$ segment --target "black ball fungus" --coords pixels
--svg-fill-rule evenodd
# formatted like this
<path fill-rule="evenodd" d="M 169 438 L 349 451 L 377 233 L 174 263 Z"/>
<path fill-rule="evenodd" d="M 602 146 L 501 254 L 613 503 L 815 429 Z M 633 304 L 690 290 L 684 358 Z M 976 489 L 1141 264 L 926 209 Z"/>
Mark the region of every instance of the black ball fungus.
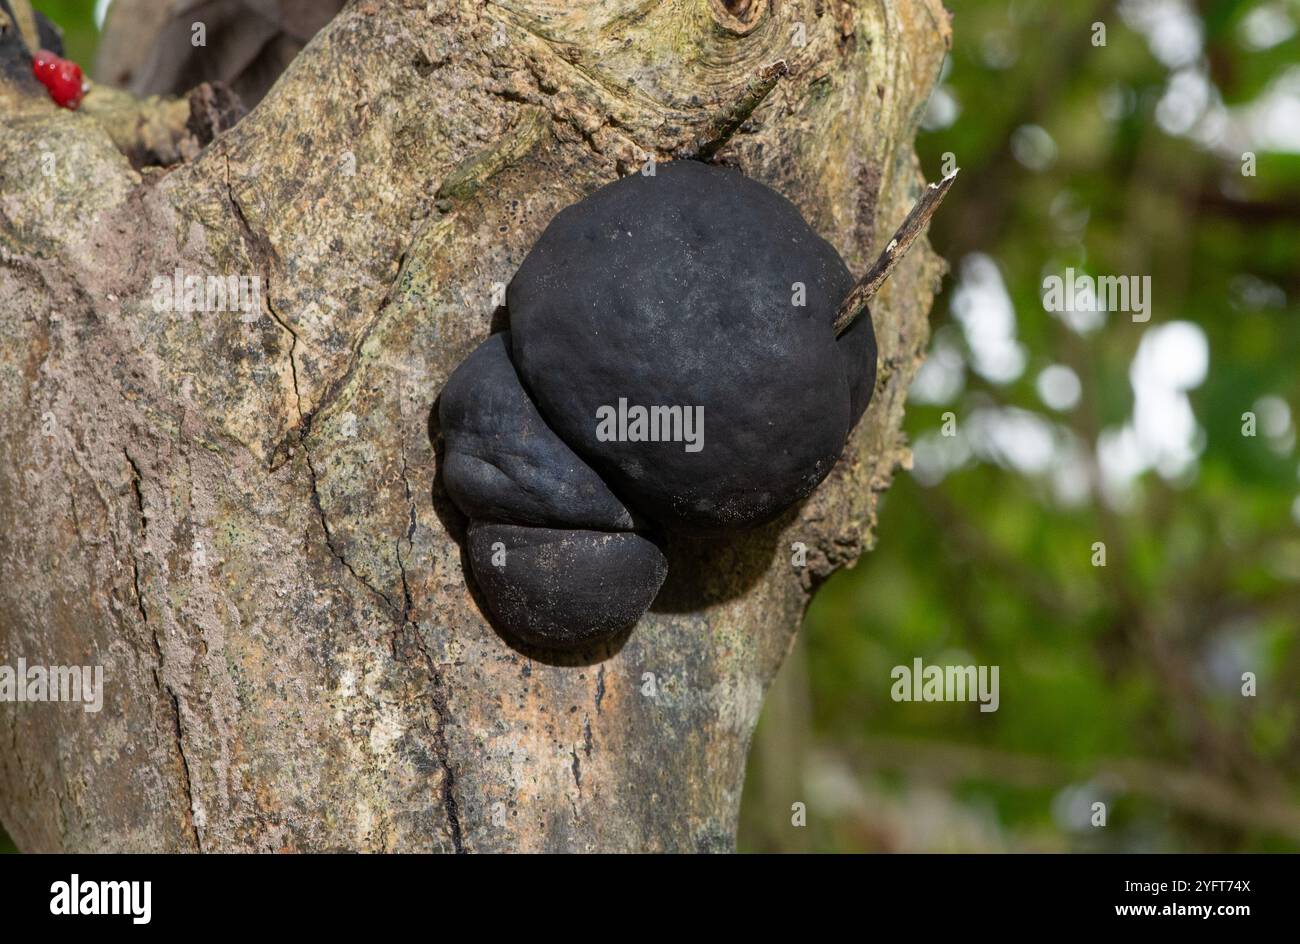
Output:
<path fill-rule="evenodd" d="M 634 624 L 654 598 L 667 573 L 667 561 L 655 541 L 630 530 L 639 522 L 598 476 L 549 428 L 524 390 L 509 358 L 509 333 L 490 336 L 458 366 L 442 392 L 438 415 L 444 441 L 443 481 L 449 495 L 470 521 L 468 536 L 470 565 L 495 620 L 517 640 L 551 649 L 575 649 L 605 639 Z"/>
<path fill-rule="evenodd" d="M 854 283 L 838 253 L 806 224 L 793 204 L 767 187 L 732 170 L 684 160 L 659 166 L 654 176 L 626 176 L 558 214 L 523 262 L 508 290 L 514 360 L 525 385 L 558 435 L 604 476 L 614 490 L 638 511 L 667 527 L 712 531 L 748 528 L 772 519 L 810 493 L 834 466 L 850 430 L 869 398 L 875 369 L 875 343 L 869 317 L 862 318 L 837 342 L 832 326 L 837 308 Z M 703 420 L 701 449 L 690 449 L 669 430 L 669 441 L 635 440 L 664 430 L 621 427 L 613 440 L 597 416 L 624 415 L 623 403 L 676 423 L 675 408 Z"/>
<path fill-rule="evenodd" d="M 494 617 L 516 640 L 549 649 L 577 649 L 603 641 L 634 625 L 653 600 L 668 573 L 667 561 L 657 543 L 637 533 L 543 528 L 472 522 L 468 534 L 469 554 L 474 576 Z"/>
<path fill-rule="evenodd" d="M 445 444 L 442 473 L 447 492 L 469 518 L 468 555 L 476 581 L 497 624 L 518 640 L 552 649 L 577 649 L 608 638 L 633 625 L 653 600 L 668 570 L 655 528 L 718 532 L 746 528 L 771 520 L 803 498 L 828 474 L 873 394 L 877 348 L 869 314 L 858 319 L 837 339 L 832 322 L 854 283 L 839 255 L 804 222 L 793 203 L 736 171 L 683 160 L 619 180 L 558 214 L 525 259 L 507 290 L 511 331 L 492 336 L 457 368 L 442 394 L 440 418 Z"/>
<path fill-rule="evenodd" d="M 633 528 L 633 515 L 605 485 L 604 481 L 549 428 L 522 387 L 509 357 L 509 332 L 490 336 L 459 365 L 442 392 L 439 419 L 446 450 L 442 471 L 445 487 L 457 506 L 469 518 L 510 523 L 601 530 L 621 530 Z"/>

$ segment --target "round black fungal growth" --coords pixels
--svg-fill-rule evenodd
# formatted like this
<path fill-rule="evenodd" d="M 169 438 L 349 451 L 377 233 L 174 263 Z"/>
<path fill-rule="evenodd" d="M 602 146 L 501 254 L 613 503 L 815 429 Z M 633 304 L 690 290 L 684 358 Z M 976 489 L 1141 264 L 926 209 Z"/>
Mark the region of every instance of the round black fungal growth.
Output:
<path fill-rule="evenodd" d="M 877 352 L 876 341 L 869 311 L 851 325 L 836 341 L 836 347 L 849 384 L 850 420 L 848 430 L 852 430 L 867 408 L 873 394 L 877 371 Z"/>
<path fill-rule="evenodd" d="M 666 557 L 648 526 L 716 531 L 754 526 L 775 517 L 812 491 L 837 461 L 848 434 L 870 402 L 876 375 L 876 344 L 869 313 L 835 337 L 835 314 L 854 284 L 836 251 L 812 231 L 789 201 L 738 172 L 680 161 L 618 181 L 557 215 L 524 261 L 508 290 L 511 331 L 490 337 L 457 368 L 443 391 L 439 417 L 445 445 L 441 471 L 447 491 L 469 520 L 469 563 L 495 624 L 516 640 L 548 649 L 583 649 L 632 627 L 653 600 L 668 573 Z"/>
<path fill-rule="evenodd" d="M 667 561 L 655 542 L 633 531 L 635 516 L 610 490 L 603 480 L 549 428 L 522 386 L 510 358 L 509 333 L 490 336 L 458 366 L 443 391 L 438 411 L 444 444 L 442 475 L 448 494 L 469 519 L 469 556 L 475 579 L 496 622 L 515 639 L 552 650 L 577 649 L 596 643 L 632 626 L 650 604 L 667 574 Z"/>
<path fill-rule="evenodd" d="M 808 226 L 790 201 L 736 171 L 685 161 L 658 165 L 655 176 L 635 174 L 607 186 L 558 214 L 524 261 L 508 289 L 514 364 L 550 428 L 594 467 L 634 510 L 663 526 L 710 531 L 747 528 L 772 519 L 810 493 L 835 464 L 874 384 L 876 346 L 869 317 L 863 317 L 837 342 L 832 327 L 837 307 L 854 284 L 838 253 Z M 677 407 L 704 421 L 698 451 L 687 448 L 684 429 L 667 410 L 646 434 L 677 435 L 677 441 L 636 441 L 635 410 Z M 599 423 L 612 412 L 629 420 L 613 431 Z"/>
<path fill-rule="evenodd" d="M 633 516 L 596 473 L 549 428 L 522 387 L 509 357 L 509 332 L 490 336 L 458 366 L 442 392 L 439 415 L 445 446 L 442 475 L 448 494 L 468 518 L 511 523 L 602 530 L 628 530 L 634 528 Z"/>
<path fill-rule="evenodd" d="M 667 575 L 667 561 L 658 545 L 637 533 L 540 528 L 472 521 L 468 534 L 469 554 L 475 579 L 496 619 L 515 638 L 529 644 L 555 650 L 581 649 L 606 639 L 634 625 L 653 600 Z"/>

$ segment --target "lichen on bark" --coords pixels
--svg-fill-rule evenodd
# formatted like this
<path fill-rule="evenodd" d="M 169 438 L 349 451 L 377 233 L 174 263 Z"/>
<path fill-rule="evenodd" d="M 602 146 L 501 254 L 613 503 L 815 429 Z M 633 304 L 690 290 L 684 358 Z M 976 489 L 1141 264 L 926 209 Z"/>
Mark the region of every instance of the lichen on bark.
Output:
<path fill-rule="evenodd" d="M 105 665 L 105 708 L 96 716 L 67 705 L 0 705 L 0 818 L 22 849 L 383 850 L 727 850 L 733 845 L 746 749 L 763 697 L 817 583 L 870 546 L 876 497 L 908 453 L 900 430 L 904 395 L 927 340 L 926 316 L 943 266 L 922 242 L 899 266 L 872 307 L 881 356 L 875 399 L 832 476 L 802 506 L 772 526 L 738 539 L 674 543 L 668 585 L 632 634 L 591 658 L 560 660 L 511 648 L 486 622 L 462 563 L 463 524 L 439 487 L 431 405 L 449 374 L 499 318 L 494 298 L 555 212 L 651 157 L 665 161 L 690 146 L 769 64 L 784 59 L 790 70 L 717 156 L 787 195 L 860 276 L 921 192 L 912 139 L 947 46 L 948 17 L 937 2 L 753 2 L 740 9 L 721 0 L 472 3 L 369 0 L 350 5 L 307 46 L 257 108 L 187 161 L 135 169 L 92 112 L 63 112 L 19 82 L 0 81 L 0 661 Z M 185 274 L 257 277 L 262 295 L 254 312 L 156 312 L 152 279 Z M 791 567 L 792 543 L 806 544 L 808 567 Z"/>

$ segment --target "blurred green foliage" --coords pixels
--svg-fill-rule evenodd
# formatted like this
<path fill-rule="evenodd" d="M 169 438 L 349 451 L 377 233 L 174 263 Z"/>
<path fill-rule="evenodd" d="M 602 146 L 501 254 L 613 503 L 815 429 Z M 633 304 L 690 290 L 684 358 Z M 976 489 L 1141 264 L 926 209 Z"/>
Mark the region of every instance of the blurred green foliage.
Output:
<path fill-rule="evenodd" d="M 953 268 L 933 311 L 932 365 L 913 388 L 905 426 L 918 460 L 881 500 L 877 549 L 821 588 L 759 724 L 742 806 L 742 850 L 1232 850 L 1300 849 L 1300 484 L 1294 414 L 1300 403 L 1300 8 L 1296 2 L 950 2 L 955 41 L 917 146 L 928 179 L 941 177 L 949 154 L 962 171 L 931 227 L 930 242 Z M 1150 275 L 1152 302 L 1149 324 L 1112 311 L 1091 327 L 1043 310 L 1043 278 L 1069 268 L 1095 275 Z M 975 704 L 894 702 L 890 671 L 919 657 L 927 664 L 999 665 L 1001 708 L 981 714 Z M 1196 422 L 1181 461 L 1151 446 L 1179 430 L 1181 402 Z M 1183 388 L 1163 393 L 1149 383 L 1182 372 Z M 1258 695 L 1242 696 L 1242 672 L 1257 674 Z M 806 803 L 807 827 L 792 826 L 793 803 Z M 1096 800 L 1107 804 L 1105 828 L 1091 824 Z M 1200 336 L 1209 366 L 1196 379 L 1197 343 Z M 1247 412 L 1257 413 L 1257 436 L 1242 435 Z M 1094 566 L 1094 542 L 1105 542 L 1106 566 Z"/>

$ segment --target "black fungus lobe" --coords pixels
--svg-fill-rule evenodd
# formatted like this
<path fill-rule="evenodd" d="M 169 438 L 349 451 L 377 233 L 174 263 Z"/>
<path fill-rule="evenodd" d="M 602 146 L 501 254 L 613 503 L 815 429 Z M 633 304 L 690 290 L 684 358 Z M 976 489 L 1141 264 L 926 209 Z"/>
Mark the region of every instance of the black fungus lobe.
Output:
<path fill-rule="evenodd" d="M 875 343 L 869 317 L 860 319 L 838 342 L 831 328 L 837 307 L 854 283 L 837 252 L 810 228 L 790 201 L 736 171 L 687 161 L 660 165 L 654 177 L 632 174 L 559 213 L 523 262 L 508 291 L 514 360 L 525 386 L 554 430 L 636 510 L 664 527 L 713 532 L 751 527 L 770 520 L 803 498 L 830 472 L 870 394 L 875 368 Z M 681 442 L 602 441 L 596 412 L 620 404 L 702 410 L 703 448 L 687 451 Z"/>
<path fill-rule="evenodd" d="M 507 291 L 511 331 L 490 337 L 457 368 L 441 396 L 440 419 L 446 446 L 441 470 L 448 493 L 470 520 L 468 547 L 471 569 L 496 623 L 516 640 L 552 649 L 577 649 L 605 640 L 636 624 L 668 572 L 659 534 L 669 531 L 727 532 L 769 522 L 807 496 L 835 465 L 849 433 L 870 402 L 876 376 L 876 343 L 869 313 L 837 339 L 832 327 L 837 308 L 854 284 L 846 265 L 784 197 L 731 169 L 675 161 L 610 184 L 557 215 L 524 260 Z M 639 407 L 664 423 L 638 432 L 633 422 L 610 438 L 610 414 L 633 417 Z"/>

